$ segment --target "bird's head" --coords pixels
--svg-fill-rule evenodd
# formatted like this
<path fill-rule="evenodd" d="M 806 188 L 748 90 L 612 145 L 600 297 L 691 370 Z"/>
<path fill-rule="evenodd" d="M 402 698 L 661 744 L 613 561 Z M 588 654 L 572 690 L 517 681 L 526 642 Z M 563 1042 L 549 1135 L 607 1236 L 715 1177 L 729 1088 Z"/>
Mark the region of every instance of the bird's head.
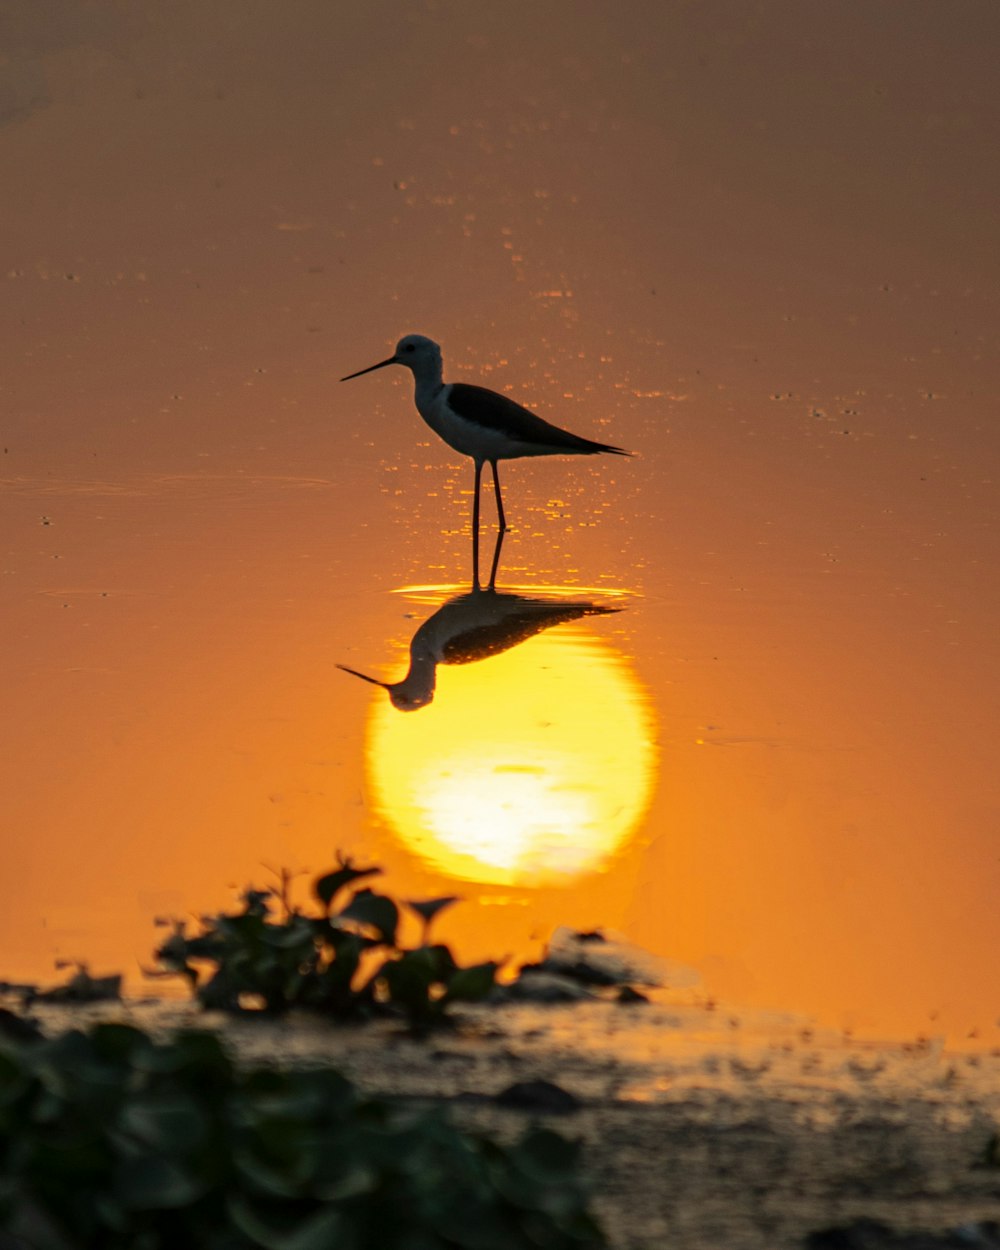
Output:
<path fill-rule="evenodd" d="M 344 381 L 393 364 L 399 364 L 408 367 L 418 377 L 440 375 L 442 367 L 441 351 L 438 344 L 425 336 L 417 334 L 408 334 L 398 341 L 393 356 L 341 379 Z"/>
<path fill-rule="evenodd" d="M 433 701 L 435 684 L 433 670 L 429 676 L 422 674 L 418 676 L 410 675 L 401 681 L 393 683 L 384 682 L 346 666 L 338 664 L 338 668 L 371 684 L 379 686 L 387 692 L 394 707 L 401 711 L 419 710 Z"/>

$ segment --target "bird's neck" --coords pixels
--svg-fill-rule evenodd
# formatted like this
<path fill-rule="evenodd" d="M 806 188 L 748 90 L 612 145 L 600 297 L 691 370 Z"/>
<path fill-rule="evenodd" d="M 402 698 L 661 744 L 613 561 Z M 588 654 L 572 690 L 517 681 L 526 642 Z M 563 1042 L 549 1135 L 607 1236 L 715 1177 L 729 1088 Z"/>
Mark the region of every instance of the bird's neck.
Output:
<path fill-rule="evenodd" d="M 443 373 L 441 361 L 426 361 L 419 370 L 414 370 L 415 401 L 419 409 L 423 403 L 431 401 L 443 388 Z"/>

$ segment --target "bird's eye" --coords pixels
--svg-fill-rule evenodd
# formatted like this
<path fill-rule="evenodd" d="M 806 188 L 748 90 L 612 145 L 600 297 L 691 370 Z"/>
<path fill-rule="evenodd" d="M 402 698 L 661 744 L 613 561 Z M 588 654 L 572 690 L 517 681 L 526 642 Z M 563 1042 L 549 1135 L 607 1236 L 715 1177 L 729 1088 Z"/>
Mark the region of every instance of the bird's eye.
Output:
<path fill-rule="evenodd" d="M 407 346 L 403 349 L 407 352 L 413 352 L 415 349 L 415 345 L 411 343 L 406 345 Z"/>

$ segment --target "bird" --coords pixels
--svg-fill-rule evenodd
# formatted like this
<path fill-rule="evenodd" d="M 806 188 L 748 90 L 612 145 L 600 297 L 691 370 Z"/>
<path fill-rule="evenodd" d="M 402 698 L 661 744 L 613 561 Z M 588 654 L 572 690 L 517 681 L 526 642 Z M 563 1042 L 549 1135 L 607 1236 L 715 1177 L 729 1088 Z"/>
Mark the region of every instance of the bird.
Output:
<path fill-rule="evenodd" d="M 507 530 L 497 466 L 498 461 L 529 456 L 608 453 L 618 455 L 632 455 L 625 449 L 576 435 L 550 423 L 504 395 L 474 384 L 444 382 L 441 348 L 435 341 L 421 334 L 407 334 L 398 341 L 393 356 L 341 378 L 344 382 L 393 364 L 408 367 L 414 376 L 416 408 L 429 427 L 454 450 L 473 459 L 475 471 L 472 529 L 474 570 L 478 570 L 478 543 L 482 468 L 486 462 L 491 465 L 500 533 Z"/>
<path fill-rule="evenodd" d="M 495 656 L 523 643 L 536 634 L 557 625 L 589 616 L 619 612 L 621 608 L 600 605 L 587 600 L 559 599 L 497 590 L 493 585 L 483 588 L 475 584 L 471 590 L 452 596 L 418 627 L 409 644 L 409 666 L 406 675 L 396 682 L 384 682 L 342 664 L 336 666 L 343 671 L 386 690 L 394 707 L 401 711 L 417 710 L 431 703 L 435 694 L 438 665 L 468 664 Z"/>

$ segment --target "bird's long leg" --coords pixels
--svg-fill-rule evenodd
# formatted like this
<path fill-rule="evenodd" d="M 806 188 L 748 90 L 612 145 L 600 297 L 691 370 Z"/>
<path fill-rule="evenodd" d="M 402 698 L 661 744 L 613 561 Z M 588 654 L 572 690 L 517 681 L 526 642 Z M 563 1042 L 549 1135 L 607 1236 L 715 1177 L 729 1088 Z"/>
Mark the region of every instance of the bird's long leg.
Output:
<path fill-rule="evenodd" d="M 495 491 L 495 495 L 498 515 L 499 529 L 501 534 L 505 532 L 507 528 L 503 506 L 497 467 L 497 460 L 492 460 L 491 465 Z"/>
<path fill-rule="evenodd" d="M 472 546 L 473 550 L 472 565 L 472 580 L 474 588 L 479 589 L 479 527 L 482 461 L 475 460 L 474 496 L 472 526 Z"/>
<path fill-rule="evenodd" d="M 488 590 L 494 590 L 499 566 L 501 551 L 504 540 L 505 531 L 501 529 L 498 532 L 493 556 L 488 585 Z"/>

